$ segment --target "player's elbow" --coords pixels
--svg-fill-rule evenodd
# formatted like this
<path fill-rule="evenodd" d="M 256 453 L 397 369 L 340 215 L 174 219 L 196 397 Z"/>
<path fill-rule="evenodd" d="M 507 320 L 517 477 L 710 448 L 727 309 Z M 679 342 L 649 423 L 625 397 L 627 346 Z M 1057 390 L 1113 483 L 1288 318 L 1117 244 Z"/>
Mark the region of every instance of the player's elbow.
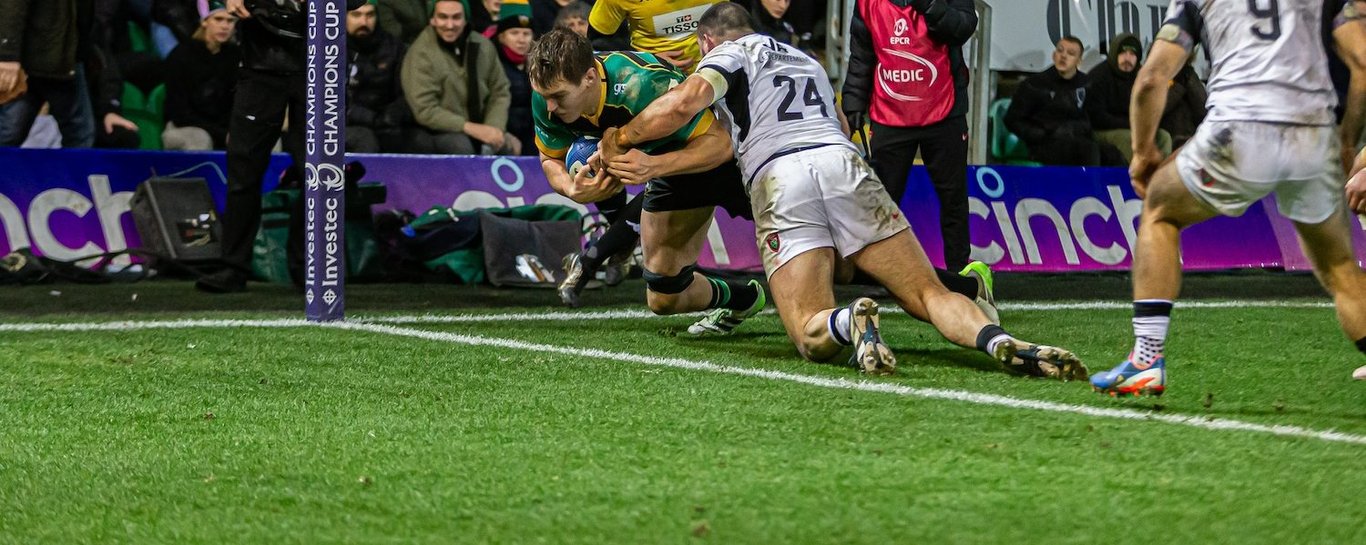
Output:
<path fill-rule="evenodd" d="M 1150 94 L 1168 85 L 1170 78 L 1159 74 L 1157 70 L 1148 70 L 1148 67 L 1144 67 L 1139 73 L 1135 80 L 1132 93 L 1136 97 Z"/>

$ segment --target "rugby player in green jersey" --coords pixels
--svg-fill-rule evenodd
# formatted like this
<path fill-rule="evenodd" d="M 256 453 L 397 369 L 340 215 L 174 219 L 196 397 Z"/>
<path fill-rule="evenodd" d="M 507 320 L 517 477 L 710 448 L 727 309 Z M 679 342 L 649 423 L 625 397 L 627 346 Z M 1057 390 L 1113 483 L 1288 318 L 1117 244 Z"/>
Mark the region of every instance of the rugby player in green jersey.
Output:
<path fill-rule="evenodd" d="M 532 48 L 526 63 L 533 90 L 533 116 L 543 169 L 553 189 L 578 203 L 601 203 L 600 208 L 629 210 L 622 182 L 649 181 L 637 201 L 649 309 L 663 315 L 713 309 L 706 317 L 689 327 L 689 335 L 725 335 L 763 308 L 767 297 L 757 279 L 746 282 L 707 276 L 696 269 L 696 262 L 716 205 L 724 208 L 734 217 L 753 218 L 731 149 L 730 139 L 709 111 L 701 112 L 682 128 L 668 136 L 645 144 L 626 158 L 628 175 L 611 178 L 595 157 L 589 163 L 600 168 L 584 169 L 572 177 L 563 161 L 572 142 L 580 136 L 600 136 L 605 129 L 624 125 L 656 98 L 683 80 L 685 75 L 651 54 L 626 52 L 595 53 L 586 38 L 559 28 L 543 36 Z M 603 259 L 621 248 L 601 251 L 596 257 Z M 600 240 L 625 238 L 610 232 Z M 577 271 L 582 278 L 589 269 L 581 265 Z"/>

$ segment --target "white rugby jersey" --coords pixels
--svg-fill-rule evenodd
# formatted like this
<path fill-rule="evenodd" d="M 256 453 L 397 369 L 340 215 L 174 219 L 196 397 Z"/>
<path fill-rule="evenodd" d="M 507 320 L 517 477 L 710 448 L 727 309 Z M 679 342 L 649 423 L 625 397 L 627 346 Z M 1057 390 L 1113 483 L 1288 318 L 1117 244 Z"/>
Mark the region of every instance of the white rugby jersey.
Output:
<path fill-rule="evenodd" d="M 1206 121 L 1249 121 L 1314 125 L 1333 125 L 1337 100 L 1328 71 L 1321 30 L 1324 0 L 1172 0 L 1165 23 L 1156 38 L 1179 44 L 1189 50 L 1197 43 L 1203 43 L 1211 60 Z"/>
<path fill-rule="evenodd" d="M 833 145 L 854 146 L 842 131 L 834 101 L 835 95 L 826 71 L 816 61 L 797 49 L 760 34 L 751 34 L 734 41 L 724 43 L 710 51 L 700 62 L 697 74 L 712 84 L 718 97 L 713 109 L 729 127 L 738 162 L 744 173 L 747 187 L 759 169 L 775 157 L 810 147 Z"/>

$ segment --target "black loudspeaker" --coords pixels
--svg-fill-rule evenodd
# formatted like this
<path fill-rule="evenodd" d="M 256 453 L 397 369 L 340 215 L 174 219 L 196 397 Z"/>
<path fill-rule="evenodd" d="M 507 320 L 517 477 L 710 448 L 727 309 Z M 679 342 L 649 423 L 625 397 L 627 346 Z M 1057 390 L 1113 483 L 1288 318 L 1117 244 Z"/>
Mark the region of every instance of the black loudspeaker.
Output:
<path fill-rule="evenodd" d="M 135 226 L 145 249 L 178 261 L 191 263 L 217 260 L 221 258 L 221 227 L 207 183 L 203 178 L 150 178 L 137 187 L 130 203 Z"/>

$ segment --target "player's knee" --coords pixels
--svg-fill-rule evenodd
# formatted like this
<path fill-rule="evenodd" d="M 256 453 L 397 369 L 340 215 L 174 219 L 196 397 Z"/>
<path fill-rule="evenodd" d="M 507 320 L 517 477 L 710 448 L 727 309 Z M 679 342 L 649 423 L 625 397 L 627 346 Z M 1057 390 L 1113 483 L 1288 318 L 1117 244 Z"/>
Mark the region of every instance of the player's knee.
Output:
<path fill-rule="evenodd" d="M 1348 262 L 1331 265 L 1318 273 L 1318 277 L 1322 286 L 1333 296 L 1344 295 L 1358 298 L 1366 292 L 1366 273 L 1353 262 Z"/>
<path fill-rule="evenodd" d="M 694 280 L 695 265 L 687 265 L 678 272 L 673 274 L 662 274 L 646 269 L 643 273 L 643 277 L 649 290 L 654 293 L 666 295 L 676 295 L 682 293 L 691 285 Z"/>
<path fill-rule="evenodd" d="M 681 298 L 676 294 L 663 294 L 652 291 L 647 291 L 647 306 L 655 315 L 671 315 L 680 313 L 685 311 L 681 307 Z"/>
<path fill-rule="evenodd" d="M 797 343 L 797 348 L 801 356 L 808 361 L 820 363 L 828 361 L 841 351 L 843 347 L 838 345 L 811 335 L 804 335 L 802 339 Z"/>
<path fill-rule="evenodd" d="M 801 332 L 789 332 L 789 337 L 793 339 L 800 355 L 806 360 L 819 363 L 827 361 L 840 352 L 843 348 L 831 339 L 828 332 L 828 316 L 818 314 L 807 319 Z"/>
<path fill-rule="evenodd" d="M 682 299 L 680 295 L 694 282 L 696 265 L 690 265 L 683 268 L 680 272 L 670 275 L 659 274 L 646 269 L 643 274 L 647 287 L 647 303 L 652 312 L 661 315 L 674 314 L 680 312 L 680 306 Z"/>

